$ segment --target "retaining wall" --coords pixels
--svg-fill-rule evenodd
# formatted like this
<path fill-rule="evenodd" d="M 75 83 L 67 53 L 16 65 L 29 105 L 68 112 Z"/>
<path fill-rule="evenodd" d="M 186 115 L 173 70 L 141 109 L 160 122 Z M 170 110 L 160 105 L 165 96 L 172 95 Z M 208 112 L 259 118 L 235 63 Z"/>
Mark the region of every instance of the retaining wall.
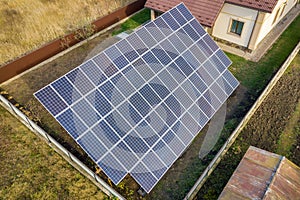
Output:
<path fill-rule="evenodd" d="M 189 192 L 184 199 L 186 200 L 190 200 L 194 199 L 200 189 L 213 171 L 217 166 L 223 157 L 229 149 L 248 122 L 255 112 L 259 107 L 267 96 L 278 81 L 282 76 L 288 67 L 299 51 L 300 49 L 300 41 L 278 71 L 267 86 L 259 97 L 251 108 L 243 119 L 238 126 L 233 132 L 222 147 L 214 158 L 205 170 Z"/>

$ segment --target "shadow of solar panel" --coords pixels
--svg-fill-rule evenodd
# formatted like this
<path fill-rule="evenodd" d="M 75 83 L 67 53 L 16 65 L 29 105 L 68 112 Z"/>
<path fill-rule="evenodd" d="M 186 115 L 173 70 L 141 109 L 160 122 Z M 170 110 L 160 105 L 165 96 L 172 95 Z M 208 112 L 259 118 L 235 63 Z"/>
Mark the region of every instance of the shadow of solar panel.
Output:
<path fill-rule="evenodd" d="M 83 149 L 97 164 L 114 184 L 117 184 L 129 173 L 148 194 L 176 160 L 185 150 L 214 114 L 238 86 L 238 82 L 232 74 L 226 68 L 232 63 L 211 38 L 183 4 L 179 4 L 153 21 L 138 29 L 128 36 L 82 64 L 70 72 L 35 93 L 36 97 Z"/>

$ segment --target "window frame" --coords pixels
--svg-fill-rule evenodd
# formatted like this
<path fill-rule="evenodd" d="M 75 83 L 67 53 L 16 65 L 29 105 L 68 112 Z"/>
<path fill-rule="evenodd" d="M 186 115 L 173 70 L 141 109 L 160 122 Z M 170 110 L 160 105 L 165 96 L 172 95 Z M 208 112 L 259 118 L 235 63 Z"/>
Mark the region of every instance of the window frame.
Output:
<path fill-rule="evenodd" d="M 246 22 L 235 19 L 231 18 L 230 22 L 229 31 L 228 31 L 229 33 L 234 35 L 239 36 L 241 37 L 245 23 Z M 241 25 L 240 32 L 239 30 L 239 26 Z M 237 25 L 234 25 L 235 24 Z M 236 27 L 233 27 L 234 26 Z"/>

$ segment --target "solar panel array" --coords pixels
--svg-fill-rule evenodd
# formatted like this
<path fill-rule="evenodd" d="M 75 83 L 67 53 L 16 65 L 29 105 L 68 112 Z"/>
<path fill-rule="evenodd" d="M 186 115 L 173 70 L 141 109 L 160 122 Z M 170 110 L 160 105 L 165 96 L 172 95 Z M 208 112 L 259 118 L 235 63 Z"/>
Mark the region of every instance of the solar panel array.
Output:
<path fill-rule="evenodd" d="M 60 78 L 35 93 L 36 97 L 44 106 L 99 166 L 116 185 L 129 173 L 141 186 L 147 193 L 151 190 L 188 146 L 195 137 L 237 87 L 239 83 L 227 68 L 232 63 L 206 32 L 183 4 L 180 4 L 147 24 Z"/>

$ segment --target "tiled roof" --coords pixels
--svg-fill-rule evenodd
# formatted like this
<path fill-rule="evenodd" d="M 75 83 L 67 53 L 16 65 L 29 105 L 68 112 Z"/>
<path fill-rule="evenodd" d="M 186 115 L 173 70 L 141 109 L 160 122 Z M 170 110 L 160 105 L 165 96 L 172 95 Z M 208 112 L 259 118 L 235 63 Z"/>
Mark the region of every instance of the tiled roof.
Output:
<path fill-rule="evenodd" d="M 233 4 L 250 8 L 257 10 L 263 11 L 266 12 L 271 13 L 275 7 L 278 1 L 279 0 L 225 0 L 226 3 L 230 3 Z"/>
<path fill-rule="evenodd" d="M 249 148 L 238 166 L 219 197 L 219 200 L 234 199 L 262 199 L 266 200 L 273 199 L 296 199 L 300 197 L 300 168 L 282 156 L 259 149 L 251 146 Z"/>
<path fill-rule="evenodd" d="M 277 4 L 278 0 L 147 0 L 145 6 L 146 7 L 161 12 L 165 12 L 180 3 L 183 2 L 202 25 L 209 27 L 213 26 L 218 15 L 224 3 L 228 3 L 237 5 L 254 9 L 266 12 L 271 13 Z"/>
<path fill-rule="evenodd" d="M 224 0 L 147 0 L 145 7 L 158 11 L 163 12 L 165 12 L 178 4 L 182 2 L 187 6 L 192 13 L 202 25 L 210 27 L 212 27 L 224 3 Z"/>

